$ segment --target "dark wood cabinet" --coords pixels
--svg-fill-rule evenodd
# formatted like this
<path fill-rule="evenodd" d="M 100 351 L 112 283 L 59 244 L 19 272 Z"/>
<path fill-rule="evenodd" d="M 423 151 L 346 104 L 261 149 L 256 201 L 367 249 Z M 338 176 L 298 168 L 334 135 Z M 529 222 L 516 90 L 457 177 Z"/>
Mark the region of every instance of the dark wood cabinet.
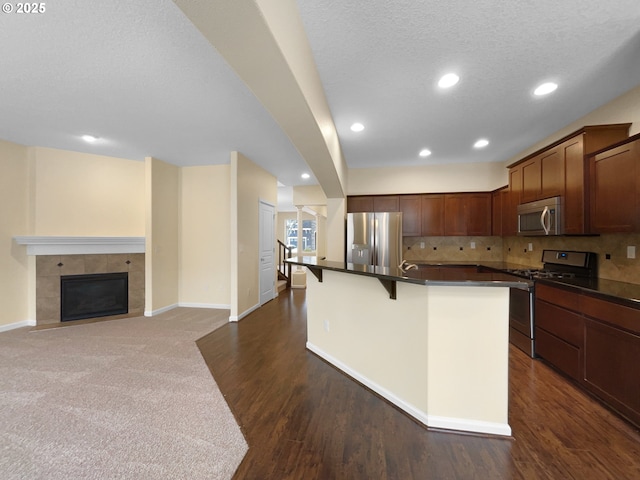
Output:
<path fill-rule="evenodd" d="M 574 379 L 582 386 L 635 424 L 640 426 L 640 371 L 637 367 L 640 363 L 640 310 L 577 291 L 547 285 L 537 282 L 536 287 L 535 314 L 536 354 L 560 371 Z"/>
<path fill-rule="evenodd" d="M 491 222 L 492 218 L 491 203 L 491 193 L 473 193 L 471 194 L 466 194 L 466 203 L 465 208 L 466 222 L 466 235 L 479 236 L 491 236 Z M 445 219 L 446 217 L 446 209 L 445 211 Z"/>
<path fill-rule="evenodd" d="M 403 236 L 422 236 L 421 223 L 421 195 L 401 195 L 399 201 L 400 210 L 404 216 L 402 218 L 403 222 L 402 232 L 403 230 Z"/>
<path fill-rule="evenodd" d="M 399 199 L 398 195 L 361 195 L 356 196 L 347 196 L 347 213 L 370 212 L 396 212 L 400 211 Z"/>
<path fill-rule="evenodd" d="M 347 196 L 347 213 L 372 212 L 374 207 L 373 206 L 373 196 Z"/>
<path fill-rule="evenodd" d="M 564 195 L 565 191 L 565 160 L 559 147 L 555 147 L 548 150 L 541 154 L 539 158 L 540 168 L 540 198 L 546 198 Z"/>
<path fill-rule="evenodd" d="M 421 236 L 441 236 L 445 235 L 444 226 L 444 195 L 438 194 L 425 194 L 421 196 Z"/>
<path fill-rule="evenodd" d="M 444 199 L 444 233 L 448 236 L 487 236 L 491 235 L 491 193 L 460 193 L 458 194 L 445 194 Z"/>
<path fill-rule="evenodd" d="M 539 284 L 536 288 L 535 311 L 535 354 L 541 357 L 561 371 L 578 381 L 582 380 L 583 347 L 584 339 L 583 333 L 584 321 L 580 313 L 569 308 L 579 309 L 579 295 L 572 292 Z"/>
<path fill-rule="evenodd" d="M 522 183 L 521 202 L 524 203 L 534 201 L 540 198 L 541 194 L 541 168 L 540 157 L 538 156 L 522 163 L 521 168 Z"/>
<path fill-rule="evenodd" d="M 597 233 L 590 230 L 589 213 L 589 179 L 591 172 L 587 164 L 589 155 L 598 150 L 627 138 L 630 124 L 614 124 L 608 125 L 586 126 L 509 166 L 509 178 L 512 218 L 503 230 L 503 235 L 516 235 L 517 225 L 516 206 L 519 204 L 556 196 L 563 196 L 564 226 L 565 233 L 572 234 Z"/>
<path fill-rule="evenodd" d="M 554 147 L 547 150 L 522 163 L 521 167 L 522 173 L 522 190 L 520 202 L 525 203 L 564 194 L 565 184 L 565 169 L 564 160 L 558 147 Z"/>
<path fill-rule="evenodd" d="M 508 197 L 508 193 L 509 187 L 507 186 L 503 187 L 492 192 L 491 197 L 492 207 L 491 205 L 492 215 L 492 219 L 491 234 L 494 236 L 503 236 L 503 225 L 504 217 L 506 217 L 506 211 L 505 204 Z"/>
<path fill-rule="evenodd" d="M 522 201 L 522 169 L 520 164 L 509 169 L 509 189 L 506 204 L 503 208 L 505 208 L 505 216 L 503 219 L 503 236 L 512 236 L 517 234 L 517 207 Z"/>
<path fill-rule="evenodd" d="M 444 209 L 445 213 L 444 218 L 444 234 L 448 236 L 462 236 L 467 235 L 466 220 L 466 199 L 464 194 L 445 194 L 444 199 L 445 205 Z"/>
<path fill-rule="evenodd" d="M 565 184 L 564 199 L 564 229 L 566 234 L 576 234 L 585 233 L 588 229 L 585 193 L 586 177 L 585 158 L 583 140 L 583 135 L 579 135 L 566 141 L 559 146 L 559 156 L 564 159 L 564 180 Z"/>
<path fill-rule="evenodd" d="M 591 231 L 595 233 L 636 232 L 640 231 L 640 138 L 596 154 L 590 160 L 590 173 L 591 187 L 590 195 L 591 215 L 590 219 Z"/>
<path fill-rule="evenodd" d="M 399 201 L 399 195 L 377 195 L 373 197 L 373 212 L 400 212 Z"/>
<path fill-rule="evenodd" d="M 585 347 L 586 353 L 584 371 L 584 380 L 588 389 L 635 423 L 640 425 L 640 372 L 637 367 L 640 363 L 640 335 L 631 333 L 605 323 L 586 318 L 585 323 Z"/>

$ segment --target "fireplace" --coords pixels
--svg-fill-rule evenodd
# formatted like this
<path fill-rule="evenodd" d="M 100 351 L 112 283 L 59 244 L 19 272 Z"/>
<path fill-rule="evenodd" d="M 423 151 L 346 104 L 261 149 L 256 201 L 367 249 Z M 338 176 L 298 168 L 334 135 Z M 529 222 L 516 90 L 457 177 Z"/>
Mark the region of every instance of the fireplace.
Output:
<path fill-rule="evenodd" d="M 108 273 L 73 275 L 65 275 L 60 277 L 60 291 L 61 321 L 67 321 L 115 315 L 128 313 L 128 272 L 119 272 L 117 273 Z"/>

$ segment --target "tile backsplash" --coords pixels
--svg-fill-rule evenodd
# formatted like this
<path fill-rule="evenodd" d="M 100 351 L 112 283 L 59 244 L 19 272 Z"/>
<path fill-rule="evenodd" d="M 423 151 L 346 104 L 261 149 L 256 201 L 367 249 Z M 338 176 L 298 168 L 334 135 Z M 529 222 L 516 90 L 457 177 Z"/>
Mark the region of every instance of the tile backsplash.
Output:
<path fill-rule="evenodd" d="M 598 276 L 602 278 L 630 283 L 640 284 L 640 258 L 627 259 L 627 246 L 635 246 L 640 251 L 640 234 L 607 234 L 598 236 L 521 237 L 504 237 L 503 242 L 504 261 L 535 267 L 541 267 L 541 257 L 543 249 L 590 251 L 598 253 Z M 529 244 L 534 248 L 531 252 L 528 248 Z"/>
<path fill-rule="evenodd" d="M 475 261 L 503 261 L 533 267 L 542 267 L 541 256 L 544 249 L 591 251 L 598 254 L 598 263 L 599 277 L 611 280 L 640 284 L 640 234 L 608 234 L 597 236 L 522 237 L 404 237 L 403 242 L 404 258 L 410 262 Z M 627 259 L 627 246 L 636 246 L 638 259 Z M 471 248 L 473 242 L 476 248 Z"/>
<path fill-rule="evenodd" d="M 503 239 L 499 237 L 486 236 L 480 237 L 463 237 L 444 236 L 440 237 L 403 237 L 403 258 L 410 262 L 476 261 L 503 261 Z"/>

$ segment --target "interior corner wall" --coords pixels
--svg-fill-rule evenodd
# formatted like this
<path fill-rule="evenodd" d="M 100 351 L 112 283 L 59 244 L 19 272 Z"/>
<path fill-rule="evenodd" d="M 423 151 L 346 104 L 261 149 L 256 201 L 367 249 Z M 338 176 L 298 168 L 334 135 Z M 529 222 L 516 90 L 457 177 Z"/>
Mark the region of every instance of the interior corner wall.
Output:
<path fill-rule="evenodd" d="M 146 234 L 145 263 L 146 274 L 145 279 L 145 315 L 150 316 L 170 309 L 178 305 L 179 289 L 179 234 L 180 168 L 150 157 L 145 160 Z"/>
<path fill-rule="evenodd" d="M 327 198 L 326 240 L 326 254 L 327 260 L 332 261 L 344 262 L 345 256 L 346 228 L 346 198 Z"/>
<path fill-rule="evenodd" d="M 231 152 L 231 235 L 231 307 L 230 320 L 235 321 L 239 320 L 259 306 L 259 204 L 261 200 L 277 206 L 277 179 L 243 155 L 238 152 Z"/>
<path fill-rule="evenodd" d="M 0 219 L 0 287 L 0 328 L 4 325 L 19 324 L 30 320 L 35 321 L 35 317 L 29 319 L 28 296 L 28 260 L 25 247 L 16 245 L 13 241 L 13 236 L 30 234 L 29 227 L 29 174 L 28 147 L 9 142 L 0 140 Z"/>
<path fill-rule="evenodd" d="M 143 236 L 145 227 L 145 202 L 144 197 L 145 167 L 143 162 L 132 160 L 40 147 L 29 147 L 33 153 L 34 169 L 33 189 L 34 193 L 34 235 L 85 236 Z"/>
<path fill-rule="evenodd" d="M 181 172 L 180 249 L 179 304 L 183 306 L 218 308 L 229 308 L 230 304 L 230 232 L 230 165 L 216 165 L 212 166 L 182 167 Z"/>

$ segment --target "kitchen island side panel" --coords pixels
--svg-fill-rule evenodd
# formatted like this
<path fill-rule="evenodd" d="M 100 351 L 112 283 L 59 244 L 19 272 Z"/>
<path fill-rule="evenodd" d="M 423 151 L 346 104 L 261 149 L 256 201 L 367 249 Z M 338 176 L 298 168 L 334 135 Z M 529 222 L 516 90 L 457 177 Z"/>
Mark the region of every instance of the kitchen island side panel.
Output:
<path fill-rule="evenodd" d="M 427 358 L 426 346 L 427 324 L 426 319 L 427 303 L 424 286 L 402 283 L 397 284 L 397 300 L 391 300 L 388 293 L 379 281 L 375 278 L 330 271 L 324 271 L 322 284 L 312 275 L 308 275 L 307 296 L 307 319 L 308 341 L 314 351 L 320 350 L 349 369 L 348 373 L 362 381 L 364 377 L 370 387 L 372 383 L 392 393 L 402 401 L 421 411 L 426 411 L 427 394 L 426 390 Z"/>
<path fill-rule="evenodd" d="M 508 418 L 508 288 L 449 286 L 428 286 L 397 282 L 397 300 L 390 299 L 387 291 L 376 278 L 324 270 L 322 283 L 312 275 L 308 276 L 307 295 L 308 348 L 428 426 L 510 436 Z"/>
<path fill-rule="evenodd" d="M 508 372 L 509 338 L 508 322 L 509 308 L 509 289 L 492 287 L 467 287 L 427 286 L 428 296 L 427 316 L 429 326 L 426 347 L 428 354 L 428 409 L 431 424 L 444 428 L 456 428 L 447 424 L 445 419 L 463 418 L 469 421 L 487 422 L 508 425 Z"/>

